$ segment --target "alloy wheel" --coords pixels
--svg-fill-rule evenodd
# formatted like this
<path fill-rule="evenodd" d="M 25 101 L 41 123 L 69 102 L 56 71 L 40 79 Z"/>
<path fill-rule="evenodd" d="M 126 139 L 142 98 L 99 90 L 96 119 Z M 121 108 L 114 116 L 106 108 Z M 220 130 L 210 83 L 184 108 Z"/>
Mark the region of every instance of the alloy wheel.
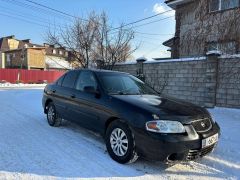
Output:
<path fill-rule="evenodd" d="M 48 110 L 48 114 L 47 114 L 49 122 L 52 123 L 54 123 L 55 115 L 55 111 L 53 107 L 54 106 L 50 106 Z"/>
<path fill-rule="evenodd" d="M 119 156 L 123 156 L 127 153 L 128 149 L 128 139 L 126 134 L 123 130 L 119 128 L 115 128 L 112 132 L 110 137 L 110 141 L 111 147 L 115 155 Z"/>

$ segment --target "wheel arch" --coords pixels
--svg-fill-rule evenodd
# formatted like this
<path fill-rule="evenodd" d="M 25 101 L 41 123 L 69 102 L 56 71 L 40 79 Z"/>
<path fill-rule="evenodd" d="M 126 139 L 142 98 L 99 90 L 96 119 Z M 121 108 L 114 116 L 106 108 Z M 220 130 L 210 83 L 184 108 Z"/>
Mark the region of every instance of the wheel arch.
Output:
<path fill-rule="evenodd" d="M 44 113 L 47 113 L 47 107 L 50 102 L 53 102 L 52 99 L 51 100 L 50 98 L 46 100 L 44 108 Z"/>
<path fill-rule="evenodd" d="M 124 120 L 118 117 L 110 117 L 105 123 L 104 136 L 105 136 L 107 129 L 111 123 L 115 121 L 119 121 L 123 123 L 129 127 L 131 129 L 128 124 L 127 121 Z"/>

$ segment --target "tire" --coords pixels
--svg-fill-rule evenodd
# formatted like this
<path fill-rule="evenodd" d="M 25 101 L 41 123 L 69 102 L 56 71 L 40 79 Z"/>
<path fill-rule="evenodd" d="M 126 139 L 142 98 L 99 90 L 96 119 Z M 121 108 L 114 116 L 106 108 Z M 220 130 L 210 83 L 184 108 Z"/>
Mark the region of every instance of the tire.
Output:
<path fill-rule="evenodd" d="M 47 114 L 46 112 L 47 116 L 48 124 L 51 126 L 57 127 L 61 125 L 61 119 L 58 117 L 56 109 L 54 104 L 52 103 L 54 102 L 50 102 L 47 106 Z"/>
<path fill-rule="evenodd" d="M 118 120 L 113 122 L 112 122 L 107 129 L 105 139 L 107 150 L 111 158 L 121 164 L 131 163 L 135 162 L 138 158 L 135 145 L 134 137 L 131 131 L 127 125 Z"/>

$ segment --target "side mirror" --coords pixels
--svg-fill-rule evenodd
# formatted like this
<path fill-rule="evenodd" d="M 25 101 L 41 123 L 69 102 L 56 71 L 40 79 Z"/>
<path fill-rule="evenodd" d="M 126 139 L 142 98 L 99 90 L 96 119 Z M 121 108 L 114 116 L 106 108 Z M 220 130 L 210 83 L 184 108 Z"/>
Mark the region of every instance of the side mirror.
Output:
<path fill-rule="evenodd" d="M 98 90 L 94 89 L 96 88 L 92 86 L 85 86 L 84 88 L 84 92 L 92 94 L 99 95 L 100 94 Z"/>

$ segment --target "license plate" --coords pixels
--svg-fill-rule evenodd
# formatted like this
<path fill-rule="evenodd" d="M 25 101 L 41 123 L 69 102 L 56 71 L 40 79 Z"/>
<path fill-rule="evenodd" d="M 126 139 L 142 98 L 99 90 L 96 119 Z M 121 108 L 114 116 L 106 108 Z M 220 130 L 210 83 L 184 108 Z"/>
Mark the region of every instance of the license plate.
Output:
<path fill-rule="evenodd" d="M 204 148 L 210 146 L 214 144 L 218 141 L 218 134 L 216 134 L 212 136 L 202 140 L 202 148 Z"/>

